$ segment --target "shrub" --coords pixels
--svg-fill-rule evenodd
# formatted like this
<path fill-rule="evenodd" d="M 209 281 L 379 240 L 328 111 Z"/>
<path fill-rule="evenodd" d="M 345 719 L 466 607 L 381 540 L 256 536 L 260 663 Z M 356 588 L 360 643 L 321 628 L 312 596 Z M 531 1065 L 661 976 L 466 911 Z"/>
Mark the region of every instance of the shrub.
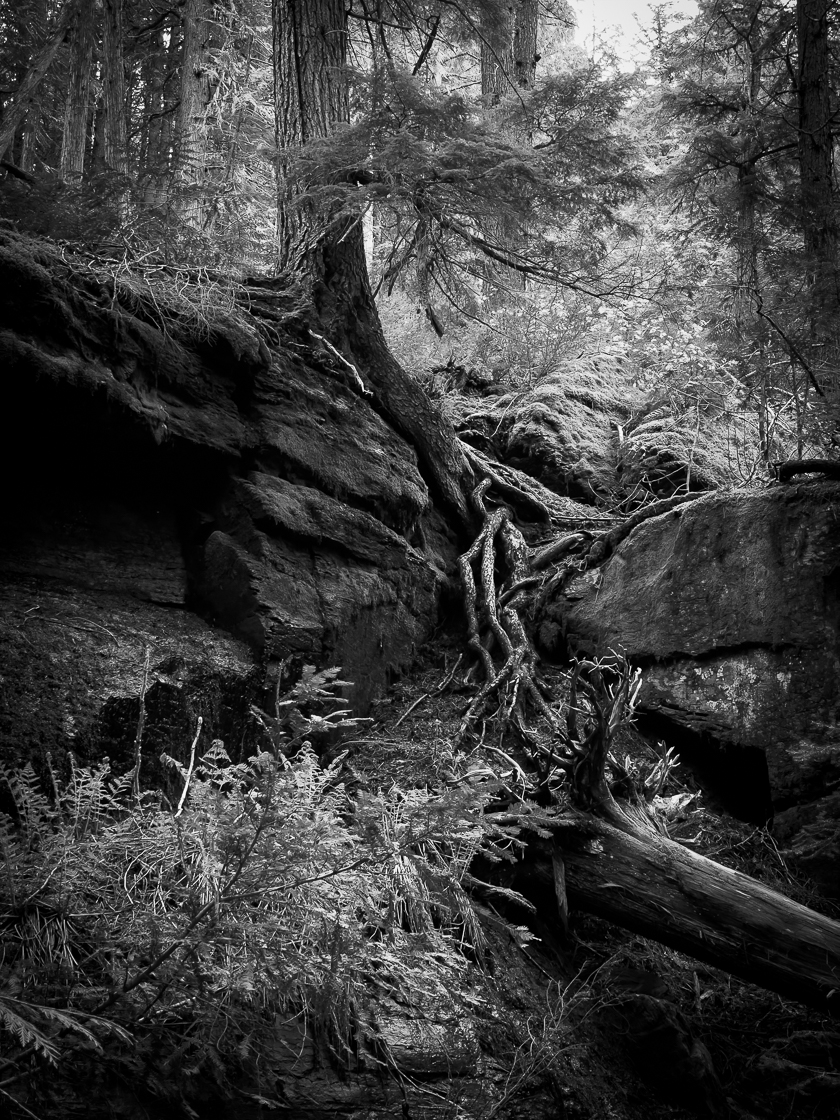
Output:
<path fill-rule="evenodd" d="M 199 1077 L 227 1090 L 232 1072 L 249 1066 L 279 1015 L 318 1036 L 341 1059 L 352 1045 L 372 1056 L 378 1048 L 374 1020 L 366 1010 L 374 996 L 389 995 L 414 1006 L 430 998 L 448 999 L 484 945 L 463 884 L 478 851 L 495 859 L 509 857 L 516 831 L 494 827 L 482 812 L 495 787 L 367 792 L 351 800 L 341 780 L 342 757 L 323 768 L 308 740 L 297 743 L 293 759 L 283 753 L 283 721 L 296 733 L 314 718 L 300 711 L 302 700 L 331 699 L 336 674 L 307 671 L 301 684 L 279 702 L 273 748 L 236 765 L 218 740 L 189 769 L 171 761 L 184 783 L 176 806 L 159 794 L 137 795 L 132 773 L 114 778 L 106 761 L 95 767 L 78 767 L 46 797 L 31 767 L 1 774 L 14 804 L 13 816 L 0 816 L 4 870 L 0 901 L 0 1026 L 27 1052 L 54 1064 L 86 1050 L 161 1095 L 177 1099 Z"/>

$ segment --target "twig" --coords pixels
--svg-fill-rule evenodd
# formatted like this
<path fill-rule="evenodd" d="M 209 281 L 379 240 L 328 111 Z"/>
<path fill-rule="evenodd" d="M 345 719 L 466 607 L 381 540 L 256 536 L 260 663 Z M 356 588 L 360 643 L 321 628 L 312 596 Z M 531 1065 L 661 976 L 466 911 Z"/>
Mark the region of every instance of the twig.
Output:
<path fill-rule="evenodd" d="M 427 692 L 414 701 L 398 720 L 394 723 L 393 728 L 396 729 L 418 706 L 432 695 L 432 692 Z"/>
<path fill-rule="evenodd" d="M 37 606 L 25 611 L 24 624 L 32 619 L 39 621 L 49 622 L 74 627 L 81 630 L 94 633 L 101 630 L 118 646 L 119 642 L 113 633 L 100 624 L 81 616 L 72 616 L 65 619 L 31 613 L 41 609 Z M 76 619 L 89 624 L 85 626 L 81 625 Z"/>
<path fill-rule="evenodd" d="M 140 801 L 140 786 L 139 782 L 141 763 L 142 738 L 145 719 L 145 698 L 147 686 L 150 657 L 150 648 L 147 644 L 145 648 L 145 661 L 140 696 L 140 707 L 135 742 L 135 763 L 133 775 L 132 791 L 135 801 Z"/>
<path fill-rule="evenodd" d="M 194 769 L 196 754 L 196 750 L 202 727 L 203 721 L 203 716 L 198 717 L 196 734 L 192 743 L 190 763 L 186 777 L 184 787 L 174 817 L 179 817 L 183 809 L 187 795 Z"/>
<path fill-rule="evenodd" d="M 321 342 L 333 357 L 334 357 L 348 368 L 353 376 L 353 382 L 355 386 L 364 397 L 369 398 L 373 397 L 373 392 L 367 389 L 356 367 L 347 359 L 322 335 L 310 329 L 309 334 L 314 338 Z"/>
<path fill-rule="evenodd" d="M 460 653 L 451 670 L 442 682 L 431 691 L 424 694 L 414 701 L 406 711 L 399 718 L 393 725 L 393 729 L 396 729 L 420 704 L 434 695 L 440 695 L 448 686 L 451 682 L 464 656 Z"/>
<path fill-rule="evenodd" d="M 15 1098 L 0 1086 L 0 1093 L 14 1103 L 13 1104 L 35 1120 L 42 1120 L 39 1116 L 22 1103 Z"/>

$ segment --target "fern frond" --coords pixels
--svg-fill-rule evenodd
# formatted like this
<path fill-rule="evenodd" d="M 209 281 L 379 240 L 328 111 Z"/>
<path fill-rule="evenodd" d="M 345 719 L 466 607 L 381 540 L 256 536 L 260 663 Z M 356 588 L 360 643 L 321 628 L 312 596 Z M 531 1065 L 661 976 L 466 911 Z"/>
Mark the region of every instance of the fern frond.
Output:
<path fill-rule="evenodd" d="M 36 1052 L 41 1054 L 53 1064 L 57 1064 L 61 1052 L 55 1042 L 28 1018 L 23 1015 L 21 1008 L 30 1008 L 29 1004 L 25 1004 L 6 996 L 0 995 L 0 1027 L 15 1037 L 22 1046 L 33 1046 Z M 11 1004 L 18 1005 L 14 1008 Z"/>

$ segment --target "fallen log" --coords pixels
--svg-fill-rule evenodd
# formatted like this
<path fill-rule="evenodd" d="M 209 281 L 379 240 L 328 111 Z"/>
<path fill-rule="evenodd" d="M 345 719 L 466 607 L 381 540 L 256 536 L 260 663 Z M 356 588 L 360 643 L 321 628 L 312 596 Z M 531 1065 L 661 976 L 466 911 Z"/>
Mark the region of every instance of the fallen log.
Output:
<path fill-rule="evenodd" d="M 485 479 L 472 496 L 484 526 L 472 547 L 460 558 L 471 646 L 482 659 L 486 680 L 467 711 L 459 739 L 481 719 L 494 724 L 499 743 L 507 730 L 516 730 L 525 754 L 519 773 L 533 767 L 533 779 L 522 782 L 528 797 L 546 808 L 538 826 L 554 834 L 546 840 L 544 831 L 528 842 L 529 855 L 505 882 L 540 905 L 541 917 L 565 929 L 568 912 L 584 910 L 829 1015 L 840 1016 L 840 922 L 819 914 L 742 873 L 719 864 L 669 839 L 650 804 L 666 779 L 674 758 L 661 758 L 651 771 L 632 777 L 615 757 L 616 733 L 632 720 L 641 676 L 622 656 L 573 663 L 566 698 L 548 695 L 539 674 L 539 660 L 520 615 L 524 590 L 532 584 L 534 553 L 511 545 L 508 510 L 487 511 L 483 498 L 492 479 Z M 595 541 L 582 561 L 585 567 L 607 555 L 640 518 L 666 511 L 692 495 L 656 504 Z M 519 815 L 524 825 L 531 810 L 512 795 L 508 824 Z M 616 800 L 612 789 L 630 785 L 629 800 Z M 488 716 L 487 703 L 491 695 L 499 704 Z M 497 581 L 497 562 L 501 560 L 506 578 Z M 481 575 L 477 581 L 471 567 L 480 560 Z M 505 662 L 498 667 L 493 653 L 501 654 Z M 556 551 L 565 555 L 567 540 Z"/>
<path fill-rule="evenodd" d="M 840 923 L 797 903 L 744 874 L 721 865 L 655 832 L 627 831 L 610 822 L 583 815 L 560 828 L 557 844 L 564 868 L 569 909 L 588 912 L 703 961 L 740 978 L 834 1016 L 840 1015 Z M 527 873 L 546 891 L 555 892 L 557 853 L 543 848 Z"/>

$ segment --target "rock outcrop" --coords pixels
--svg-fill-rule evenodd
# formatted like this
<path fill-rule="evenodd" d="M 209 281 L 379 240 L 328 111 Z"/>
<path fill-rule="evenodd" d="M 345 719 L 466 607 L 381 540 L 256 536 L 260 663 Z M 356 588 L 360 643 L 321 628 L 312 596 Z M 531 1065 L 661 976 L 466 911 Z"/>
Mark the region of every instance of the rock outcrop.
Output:
<path fill-rule="evenodd" d="M 173 286 L 63 259 L 55 248 L 4 233 L 0 239 L 0 359 L 12 436 L 3 447 L 7 491 L 0 565 L 2 576 L 0 758 L 17 759 L 71 750 L 84 760 L 108 754 L 117 767 L 131 755 L 146 676 L 144 754 L 184 754 L 201 714 L 207 741 L 218 735 L 238 753 L 256 733 L 248 714 L 287 659 L 341 665 L 343 677 L 356 683 L 349 699 L 358 713 L 410 661 L 437 621 L 446 564 L 455 550 L 443 520 L 436 512 L 412 446 L 390 426 L 321 344 L 302 331 L 279 334 L 270 349 L 246 315 L 221 306 L 194 284 L 192 300 L 173 298 Z"/>
<path fill-rule="evenodd" d="M 706 754 L 725 747 L 730 786 L 737 782 L 739 771 L 760 786 L 761 774 L 743 767 L 745 752 L 759 750 L 764 757 L 777 837 L 799 865 L 829 893 L 840 894 L 840 495 L 838 484 L 810 482 L 758 491 L 710 495 L 641 524 L 603 566 L 575 578 L 545 610 L 541 631 L 543 646 L 555 651 L 566 644 L 587 654 L 622 650 L 645 669 L 641 708 L 678 747 Z M 759 809 L 761 790 L 752 791 L 752 808 Z"/>

